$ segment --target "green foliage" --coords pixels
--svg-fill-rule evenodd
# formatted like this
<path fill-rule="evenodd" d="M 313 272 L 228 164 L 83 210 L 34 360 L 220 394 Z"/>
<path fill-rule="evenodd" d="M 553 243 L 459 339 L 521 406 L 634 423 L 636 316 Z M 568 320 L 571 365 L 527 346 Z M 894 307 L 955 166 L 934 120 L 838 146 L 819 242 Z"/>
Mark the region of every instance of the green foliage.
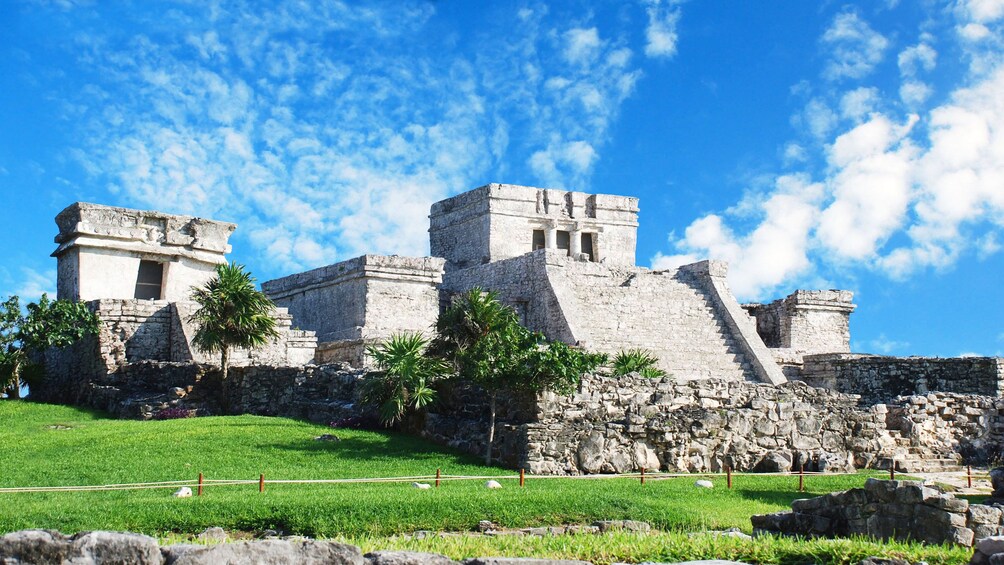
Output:
<path fill-rule="evenodd" d="M 430 385 L 450 372 L 450 367 L 440 359 L 425 355 L 428 340 L 419 333 L 401 333 L 374 347 L 368 347 L 367 352 L 377 366 L 378 371 L 368 373 L 362 383 L 364 400 L 379 405 L 381 421 L 386 426 L 392 425 L 401 419 L 409 408 L 420 409 L 432 403 L 436 397 L 436 392 Z"/>
<path fill-rule="evenodd" d="M 499 301 L 498 293 L 474 287 L 459 297 L 437 320 L 437 337 L 431 349 L 452 361 L 460 377 L 472 381 L 485 389 L 489 397 L 489 427 L 485 461 L 490 464 L 495 425 L 496 397 L 502 391 L 537 393 L 547 391 L 566 393 L 574 389 L 583 374 L 592 371 L 606 360 L 605 355 L 585 353 L 559 342 L 548 342 L 541 333 L 531 331 L 520 325 L 516 312 Z"/>
<path fill-rule="evenodd" d="M 260 347 L 278 337 L 273 314 L 275 306 L 264 294 L 255 288 L 255 280 L 243 266 L 235 263 L 217 265 L 216 275 L 203 286 L 192 289 L 192 299 L 201 306 L 189 319 L 198 326 L 192 341 L 197 348 L 208 353 L 220 352 L 224 382 L 228 376 L 230 350 L 235 347 L 250 348 Z"/>
<path fill-rule="evenodd" d="M 65 347 L 89 335 L 99 332 L 99 319 L 84 303 L 64 300 L 50 301 L 47 295 L 43 294 L 37 303 L 29 303 L 23 313 L 18 296 L 11 296 L 0 305 L 0 392 L 11 398 L 19 398 L 21 385 L 29 375 L 37 379 L 41 374 L 41 367 L 30 362 L 30 357 L 50 347 Z"/>
<path fill-rule="evenodd" d="M 639 373 L 642 377 L 657 378 L 665 376 L 666 372 L 658 368 L 657 365 L 659 360 L 650 352 L 646 350 L 637 349 L 621 350 L 614 358 L 613 363 L 613 376 L 624 376 L 633 373 Z"/>

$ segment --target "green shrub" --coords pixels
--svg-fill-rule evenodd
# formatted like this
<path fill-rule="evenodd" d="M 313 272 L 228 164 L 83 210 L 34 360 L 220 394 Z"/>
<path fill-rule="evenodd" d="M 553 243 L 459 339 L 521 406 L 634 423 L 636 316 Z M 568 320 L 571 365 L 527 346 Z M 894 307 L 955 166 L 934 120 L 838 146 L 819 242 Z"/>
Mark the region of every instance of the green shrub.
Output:
<path fill-rule="evenodd" d="M 665 376 L 666 372 L 657 367 L 659 359 L 649 351 L 640 349 L 621 350 L 614 358 L 613 363 L 613 376 L 624 376 L 633 373 L 637 373 L 644 377 L 651 378 L 657 378 Z"/>

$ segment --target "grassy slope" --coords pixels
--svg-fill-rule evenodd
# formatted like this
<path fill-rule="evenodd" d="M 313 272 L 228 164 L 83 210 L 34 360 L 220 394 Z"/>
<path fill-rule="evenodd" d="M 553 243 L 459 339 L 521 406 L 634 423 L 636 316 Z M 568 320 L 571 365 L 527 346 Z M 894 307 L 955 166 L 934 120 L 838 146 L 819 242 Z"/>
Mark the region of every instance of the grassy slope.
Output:
<path fill-rule="evenodd" d="M 92 529 L 130 530 L 156 535 L 197 532 L 211 525 L 246 532 L 274 528 L 311 536 L 346 536 L 364 545 L 367 539 L 418 530 L 470 530 L 484 518 L 508 527 L 585 523 L 598 519 L 633 519 L 647 521 L 662 530 L 688 531 L 737 527 L 749 532 L 749 515 L 787 509 L 793 499 L 862 485 L 863 477 L 810 477 L 808 493 L 797 493 L 795 477 L 736 477 L 736 488 L 696 489 L 691 478 L 652 481 L 643 487 L 631 479 L 595 481 L 531 478 L 523 490 L 512 480 L 497 492 L 483 488 L 483 481 L 445 482 L 442 488 L 422 491 L 405 484 L 268 485 L 265 494 L 258 494 L 256 485 L 207 487 L 205 496 L 175 500 L 168 490 L 62 493 L 0 494 L 0 532 L 31 528 L 49 528 L 69 532 Z M 432 475 L 437 467 L 451 475 L 511 475 L 513 471 L 479 466 L 474 459 L 408 436 L 352 430 L 336 430 L 341 442 L 319 442 L 312 439 L 332 429 L 289 419 L 246 416 L 142 422 L 105 419 L 101 414 L 68 407 L 0 401 L 0 487 L 81 485 L 194 479 L 200 471 L 209 479 L 254 479 L 262 472 L 270 479 L 298 479 Z M 560 544 L 565 542 L 498 542 L 489 543 Z"/>

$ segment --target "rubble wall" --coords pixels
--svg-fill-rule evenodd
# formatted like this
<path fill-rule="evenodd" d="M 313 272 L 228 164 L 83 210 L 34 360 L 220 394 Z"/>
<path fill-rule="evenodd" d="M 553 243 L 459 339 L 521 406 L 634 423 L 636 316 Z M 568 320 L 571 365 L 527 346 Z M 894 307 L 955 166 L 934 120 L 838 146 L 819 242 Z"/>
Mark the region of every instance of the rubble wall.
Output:
<path fill-rule="evenodd" d="M 956 358 L 893 357 L 858 354 L 825 354 L 803 356 L 802 379 L 813 386 L 849 393 L 860 394 L 864 403 L 881 403 L 902 395 L 926 394 L 931 391 L 998 396 L 1004 395 L 1004 359 L 968 357 Z"/>

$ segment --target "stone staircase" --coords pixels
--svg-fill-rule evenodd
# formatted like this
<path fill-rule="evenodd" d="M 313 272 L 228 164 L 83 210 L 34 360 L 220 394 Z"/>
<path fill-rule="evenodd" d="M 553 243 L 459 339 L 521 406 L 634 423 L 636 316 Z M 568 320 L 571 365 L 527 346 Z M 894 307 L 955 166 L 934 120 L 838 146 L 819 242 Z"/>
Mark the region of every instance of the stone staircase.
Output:
<path fill-rule="evenodd" d="M 618 272 L 605 271 L 603 277 L 581 272 L 561 279 L 576 302 L 578 320 L 586 333 L 585 346 L 592 350 L 615 354 L 622 350 L 638 348 L 652 351 L 660 360 L 660 367 L 676 378 L 682 380 L 717 378 L 732 380 L 757 380 L 752 368 L 725 323 L 717 313 L 707 292 L 698 283 L 678 273 L 627 270 Z"/>
<path fill-rule="evenodd" d="M 877 460 L 875 468 L 887 470 L 894 467 L 897 472 L 910 473 L 927 473 L 956 472 L 963 471 L 962 460 L 959 454 L 947 449 L 941 450 L 919 447 L 911 444 L 910 439 L 902 436 L 902 432 L 898 430 L 889 430 L 888 433 L 895 443 L 893 447 L 887 448 L 884 455 Z"/>

